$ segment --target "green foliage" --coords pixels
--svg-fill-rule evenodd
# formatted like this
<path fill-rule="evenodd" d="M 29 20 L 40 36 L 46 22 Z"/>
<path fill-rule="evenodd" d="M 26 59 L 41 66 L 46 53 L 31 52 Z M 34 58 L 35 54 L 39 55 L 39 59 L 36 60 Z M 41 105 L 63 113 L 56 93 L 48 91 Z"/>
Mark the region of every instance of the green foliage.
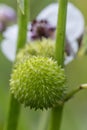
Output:
<path fill-rule="evenodd" d="M 29 106 L 30 108 L 39 109 L 45 109 L 58 106 L 59 105 L 62 103 L 64 98 L 66 94 L 66 84 L 65 86 L 66 81 L 66 77 L 64 73 L 64 69 L 63 69 L 59 66 L 58 66 L 56 61 L 54 61 L 50 58 L 38 57 L 33 56 L 32 58 L 28 57 L 22 60 L 16 64 L 15 64 L 12 75 L 11 74 L 10 87 L 11 85 L 10 89 L 11 93 L 19 100 L 19 102 L 23 103 L 25 106 Z"/>

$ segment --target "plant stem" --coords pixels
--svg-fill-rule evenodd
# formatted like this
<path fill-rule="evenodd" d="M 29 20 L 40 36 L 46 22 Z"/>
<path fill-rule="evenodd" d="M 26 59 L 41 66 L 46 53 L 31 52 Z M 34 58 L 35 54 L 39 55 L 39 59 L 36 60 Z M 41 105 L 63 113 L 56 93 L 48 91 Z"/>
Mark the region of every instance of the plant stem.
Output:
<path fill-rule="evenodd" d="M 17 51 L 25 45 L 27 36 L 27 26 L 28 22 L 29 18 L 28 20 L 29 16 L 29 0 L 24 0 L 24 15 L 18 7 L 19 18 L 18 16 L 19 20 L 18 25 L 19 29 L 18 36 L 17 47 Z M 5 130 L 17 130 L 19 117 L 21 108 L 21 106 L 18 102 L 13 96 L 14 95 L 11 95 L 10 106 L 8 118 L 6 128 L 5 126 Z"/>
<path fill-rule="evenodd" d="M 59 10 L 58 17 L 57 28 L 56 41 L 56 45 L 55 50 L 56 56 L 58 63 L 59 66 L 60 64 L 63 68 L 64 64 L 64 48 L 65 44 L 64 46 L 65 41 L 65 37 L 66 23 L 67 8 L 67 0 L 59 0 Z"/>
<path fill-rule="evenodd" d="M 43 111 L 41 114 L 41 115 L 39 123 L 39 127 L 38 125 L 37 130 L 46 130 L 48 126 L 48 123 L 47 123 L 49 120 L 49 116 L 50 112 L 48 111 Z"/>
<path fill-rule="evenodd" d="M 67 8 L 67 0 L 59 0 L 59 10 L 58 15 L 57 30 L 56 38 L 55 53 L 58 64 L 59 66 L 60 64 L 62 68 L 64 65 L 64 50 L 65 44 L 64 46 L 65 41 L 65 37 L 66 23 Z M 62 106 L 58 106 L 57 108 L 53 108 L 51 113 L 51 117 L 50 130 L 60 130 L 60 128 L 62 116 L 63 109 L 64 105 L 60 105 Z"/>
<path fill-rule="evenodd" d="M 51 116 L 51 123 L 50 130 L 60 130 L 61 123 L 62 117 L 63 106 L 59 106 L 59 107 L 52 109 Z"/>
<path fill-rule="evenodd" d="M 68 101 L 69 100 L 76 94 L 80 91 L 86 89 L 87 89 L 87 84 L 83 84 L 81 85 L 77 88 L 73 89 L 72 91 L 67 94 L 64 100 L 64 102 Z"/>
<path fill-rule="evenodd" d="M 27 26 L 29 18 L 29 0 L 24 0 L 24 12 L 23 14 L 19 8 L 18 9 L 18 15 L 19 19 L 18 20 L 18 26 L 19 24 L 18 28 L 19 28 L 18 34 L 17 47 L 17 52 L 20 48 L 24 47 L 25 43 L 26 43 L 27 35 Z"/>
<path fill-rule="evenodd" d="M 11 98 L 10 105 L 9 114 L 8 121 L 6 125 L 6 126 L 5 130 L 17 130 L 18 120 L 19 120 L 20 108 L 21 107 L 19 103 L 18 103 L 16 99 L 15 100 L 12 94 L 11 96 L 10 100 Z"/>

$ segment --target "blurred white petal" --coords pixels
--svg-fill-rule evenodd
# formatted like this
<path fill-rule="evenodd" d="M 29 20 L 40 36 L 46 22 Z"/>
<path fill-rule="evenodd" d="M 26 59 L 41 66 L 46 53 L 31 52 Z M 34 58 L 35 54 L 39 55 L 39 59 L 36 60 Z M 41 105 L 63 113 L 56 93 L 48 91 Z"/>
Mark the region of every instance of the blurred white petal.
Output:
<path fill-rule="evenodd" d="M 18 33 L 18 27 L 16 23 L 15 25 L 8 27 L 4 33 L 3 32 L 4 40 L 3 40 L 1 45 L 2 51 L 9 60 L 13 62 L 15 58 L 16 50 L 17 39 Z M 27 41 L 31 40 L 30 39 L 30 36 L 28 31 L 27 37 Z M 30 25 L 31 24 L 27 25 L 30 26 Z"/>
<path fill-rule="evenodd" d="M 13 25 L 13 26 L 7 28 L 6 32 L 3 34 L 5 39 L 3 40 L 1 45 L 2 49 L 2 50 L 5 55 L 9 60 L 14 61 L 15 57 L 16 49 L 17 38 L 18 30 L 18 26 L 17 25 Z"/>
<path fill-rule="evenodd" d="M 64 64 L 66 65 L 71 62 L 74 58 L 73 56 L 69 56 L 65 57 L 65 59 Z"/>
<path fill-rule="evenodd" d="M 71 43 L 71 47 L 72 51 L 70 55 L 71 56 L 66 56 L 65 59 L 64 63 L 65 65 L 71 62 L 76 56 L 78 50 L 78 46 L 77 41 L 73 41 L 68 43 L 70 44 Z"/>
<path fill-rule="evenodd" d="M 69 41 L 69 43 L 73 52 L 73 54 L 76 54 L 78 51 L 79 46 L 78 48 L 78 43 L 75 39 L 75 41 Z M 72 53 L 71 54 L 72 56 Z"/>
<path fill-rule="evenodd" d="M 79 9 L 77 9 L 73 4 L 69 3 L 68 3 L 67 16 L 67 23 L 66 30 L 66 34 L 68 38 L 68 39 L 72 40 L 76 40 L 77 39 L 81 36 L 84 31 L 84 19 L 82 14 Z M 58 5 L 57 3 L 54 3 L 48 6 L 44 9 L 43 9 L 39 15 L 37 17 L 38 20 L 45 19 L 47 19 L 55 28 L 57 24 Z"/>

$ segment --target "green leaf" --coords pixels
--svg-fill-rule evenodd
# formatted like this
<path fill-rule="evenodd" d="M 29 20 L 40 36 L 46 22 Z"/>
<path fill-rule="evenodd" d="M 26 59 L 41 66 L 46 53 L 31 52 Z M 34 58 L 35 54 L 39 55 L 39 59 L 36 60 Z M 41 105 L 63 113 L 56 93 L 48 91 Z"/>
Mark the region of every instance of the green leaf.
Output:
<path fill-rule="evenodd" d="M 17 0 L 17 3 L 22 13 L 24 14 L 24 0 Z"/>

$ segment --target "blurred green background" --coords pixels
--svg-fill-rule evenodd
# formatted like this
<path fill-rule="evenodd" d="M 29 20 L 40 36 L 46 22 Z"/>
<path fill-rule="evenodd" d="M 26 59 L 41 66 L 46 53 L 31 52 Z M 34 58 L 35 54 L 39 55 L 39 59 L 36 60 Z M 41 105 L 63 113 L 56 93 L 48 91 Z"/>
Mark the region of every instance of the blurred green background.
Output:
<path fill-rule="evenodd" d="M 75 97 L 66 104 L 65 105 L 63 117 L 63 120 L 61 130 L 87 130 L 87 90 L 83 90 L 83 91 L 78 93 Z M 0 51 L 0 130 L 2 130 L 3 125 L 6 119 L 8 109 L 9 99 L 9 81 L 12 65 L 12 63 L 6 59 L 1 50 Z M 66 69 L 66 73 L 68 78 L 68 82 L 70 89 L 77 87 L 82 83 L 87 83 L 87 56 L 82 56 L 84 57 L 78 57 L 65 68 Z M 20 119 L 19 130 L 36 130 L 37 128 L 37 124 L 35 123 L 39 122 L 39 115 L 43 112 L 36 111 L 38 112 L 30 111 L 27 107 L 25 110 L 22 106 L 21 118 Z M 31 19 L 34 19 L 35 17 L 40 11 L 42 9 L 47 5 L 57 0 L 31 0 L 30 6 L 31 10 Z M 71 0 L 82 12 L 84 15 L 85 21 L 87 25 L 87 1 L 85 0 Z M 0 0 L 0 3 L 5 3 L 11 6 L 17 10 L 16 7 L 16 0 L 15 1 L 9 0 Z"/>

